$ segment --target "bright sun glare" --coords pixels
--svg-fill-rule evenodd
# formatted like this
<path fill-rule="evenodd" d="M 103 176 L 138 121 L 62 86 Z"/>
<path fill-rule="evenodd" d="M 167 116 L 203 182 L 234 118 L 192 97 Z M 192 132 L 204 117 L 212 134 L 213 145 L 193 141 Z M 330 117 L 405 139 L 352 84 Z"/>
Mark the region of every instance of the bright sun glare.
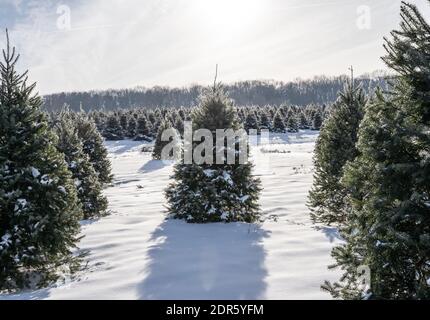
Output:
<path fill-rule="evenodd" d="M 261 14 L 261 11 L 264 5 L 264 0 L 194 0 L 194 9 L 196 14 L 202 21 L 205 26 L 216 31 L 220 34 L 231 33 L 236 33 L 247 30 L 256 24 L 257 20 Z"/>

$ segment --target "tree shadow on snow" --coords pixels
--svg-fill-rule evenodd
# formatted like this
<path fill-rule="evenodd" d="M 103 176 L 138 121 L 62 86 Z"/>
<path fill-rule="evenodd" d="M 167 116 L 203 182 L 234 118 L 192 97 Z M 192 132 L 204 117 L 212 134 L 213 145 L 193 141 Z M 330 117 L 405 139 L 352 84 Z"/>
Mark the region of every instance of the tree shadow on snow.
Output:
<path fill-rule="evenodd" d="M 291 133 L 270 133 L 270 143 L 273 144 L 299 144 L 305 142 L 314 141 L 319 134 L 319 131 L 311 130 L 299 130 L 299 132 Z"/>
<path fill-rule="evenodd" d="M 41 300 L 49 298 L 50 294 L 50 290 L 53 288 L 43 288 L 45 289 L 33 290 L 25 290 L 20 292 L 7 294 L 0 294 L 0 301 L 3 300 L 10 300 L 8 301 L 15 300 Z"/>
<path fill-rule="evenodd" d="M 343 241 L 343 239 L 339 233 L 338 229 L 334 227 L 330 227 L 324 226 L 323 227 L 317 226 L 315 229 L 324 233 L 325 236 L 329 239 L 330 243 L 332 243 L 337 240 L 339 241 Z"/>
<path fill-rule="evenodd" d="M 173 164 L 173 161 L 169 161 L 165 160 L 166 161 L 160 160 L 151 160 L 147 162 L 139 169 L 139 172 L 144 173 L 146 173 L 162 169 Z"/>
<path fill-rule="evenodd" d="M 265 258 L 265 253 L 262 243 L 263 238 L 268 236 L 268 232 L 256 226 L 243 223 L 188 224 L 182 221 L 174 220 L 166 220 L 153 232 L 151 240 L 153 244 L 149 252 L 149 270 L 145 270 L 143 282 L 138 287 L 139 299 L 261 299 L 265 297 L 267 271 L 264 266 Z"/>
<path fill-rule="evenodd" d="M 120 154 L 133 150 L 134 148 L 141 147 L 142 143 L 142 142 L 138 141 L 126 140 L 121 140 L 113 141 L 107 140 L 109 141 L 105 141 L 105 144 L 109 152 L 109 153 L 116 154 Z"/>

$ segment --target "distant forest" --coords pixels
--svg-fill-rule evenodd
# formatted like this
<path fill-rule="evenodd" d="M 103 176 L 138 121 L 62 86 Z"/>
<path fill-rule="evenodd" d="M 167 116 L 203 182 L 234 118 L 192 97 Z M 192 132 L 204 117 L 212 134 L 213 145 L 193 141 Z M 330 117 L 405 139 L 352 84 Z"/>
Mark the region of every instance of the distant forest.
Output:
<path fill-rule="evenodd" d="M 50 112 L 57 111 L 66 104 L 73 111 L 83 110 L 87 112 L 98 110 L 110 111 L 122 109 L 167 107 L 171 108 L 195 106 L 203 87 L 198 85 L 176 88 L 157 86 L 151 88 L 139 87 L 132 89 L 61 93 L 44 96 L 44 110 Z M 308 80 L 298 80 L 286 83 L 275 81 L 244 81 L 226 85 L 225 88 L 238 106 L 263 106 L 267 105 L 278 106 L 286 104 L 303 106 L 311 104 L 330 104 L 336 100 L 337 94 L 344 86 L 347 76 L 330 77 L 321 76 Z M 379 86 L 386 89 L 387 83 L 383 75 L 372 76 L 360 76 L 356 81 L 361 83 L 367 94 L 372 92 Z"/>

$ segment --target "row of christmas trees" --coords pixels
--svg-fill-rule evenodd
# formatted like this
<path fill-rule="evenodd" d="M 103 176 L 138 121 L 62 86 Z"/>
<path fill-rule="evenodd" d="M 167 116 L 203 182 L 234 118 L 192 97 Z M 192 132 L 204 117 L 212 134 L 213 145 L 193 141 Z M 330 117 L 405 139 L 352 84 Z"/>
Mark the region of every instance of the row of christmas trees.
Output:
<path fill-rule="evenodd" d="M 415 5 L 403 3 L 401 9 L 402 22 L 398 31 L 392 31 L 390 39 L 385 39 L 386 56 L 382 59 L 395 74 L 390 82 L 391 88 L 386 92 L 379 91 L 368 99 L 359 86 L 355 86 L 353 80 L 348 84 L 331 110 L 318 139 L 315 152 L 315 168 L 314 183 L 309 199 L 313 221 L 320 223 L 337 225 L 345 242 L 333 249 L 332 254 L 336 262 L 331 268 L 341 268 L 344 272 L 340 281 L 334 284 L 327 282 L 322 287 L 334 296 L 349 299 L 430 299 L 430 26 L 424 19 Z"/>
<path fill-rule="evenodd" d="M 80 267 L 79 258 L 71 253 L 79 239 L 80 220 L 99 217 L 107 213 L 107 199 L 101 194 L 102 186 L 111 181 L 110 165 L 102 138 L 93 121 L 82 114 L 72 114 L 65 110 L 58 114 L 50 122 L 41 109 L 42 100 L 33 93 L 36 84 L 27 85 L 27 72 L 21 75 L 15 69 L 19 57 L 14 48 L 10 48 L 7 38 L 7 47 L 3 52 L 4 61 L 0 65 L 0 291 L 26 287 L 33 285 L 42 285 L 57 278 L 59 269 L 72 270 Z"/>
<path fill-rule="evenodd" d="M 113 112 L 92 111 L 88 114 L 96 123 L 99 130 L 106 139 L 111 140 L 133 139 L 150 141 L 157 135 L 160 125 L 163 121 L 167 121 L 182 134 L 184 121 L 191 119 L 191 115 L 197 107 L 191 108 L 161 108 L 151 109 L 143 108 L 128 110 L 120 110 Z M 238 116 L 238 120 L 246 130 L 253 129 L 259 130 L 266 129 L 272 132 L 296 132 L 300 129 L 306 129 L 319 130 L 329 108 L 325 106 L 310 105 L 302 107 L 296 106 L 287 106 L 267 106 L 263 107 L 255 106 L 245 106 L 235 107 Z"/>

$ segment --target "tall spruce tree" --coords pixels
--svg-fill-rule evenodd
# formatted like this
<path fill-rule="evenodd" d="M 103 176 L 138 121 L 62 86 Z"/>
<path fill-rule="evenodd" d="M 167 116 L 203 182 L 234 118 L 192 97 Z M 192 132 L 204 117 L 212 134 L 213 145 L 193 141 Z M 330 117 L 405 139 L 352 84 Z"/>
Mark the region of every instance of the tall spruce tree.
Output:
<path fill-rule="evenodd" d="M 10 48 L 7 36 L 7 48 L 3 52 L 4 62 L 0 62 L 0 237 L 0 289 L 11 290 L 36 285 L 40 286 L 56 278 L 58 266 L 76 266 L 76 261 L 71 252 L 78 240 L 79 220 L 82 216 L 72 179 L 63 155 L 56 148 L 56 138 L 49 129 L 45 115 L 40 110 L 42 102 L 38 96 L 32 94 L 36 84 L 27 85 L 27 72 L 21 75 L 16 72 L 16 64 L 20 55 L 16 55 L 15 48 Z"/>
<path fill-rule="evenodd" d="M 391 89 L 386 95 L 379 91 L 375 100 L 368 107 L 359 132 L 358 148 L 360 155 L 345 170 L 344 184 L 351 189 L 352 214 L 348 219 L 348 225 L 341 232 L 347 243 L 334 249 L 332 254 L 336 260 L 336 265 L 346 271 L 339 283 L 331 284 L 327 282 L 323 288 L 330 291 L 335 297 L 350 298 L 395 299 L 430 299 L 430 155 L 430 130 L 430 28 L 414 4 L 403 3 L 401 9 L 402 20 L 399 31 L 392 31 L 392 39 L 386 41 L 387 55 L 383 58 L 387 65 L 397 73 Z M 371 279 L 369 288 L 364 289 L 359 286 L 360 273 L 356 268 L 361 265 L 369 267 Z"/>
<path fill-rule="evenodd" d="M 316 143 L 314 158 L 314 177 L 313 186 L 309 194 L 309 206 L 311 210 L 311 217 L 314 222 L 326 224 L 341 224 L 345 222 L 348 209 L 348 202 L 346 197 L 348 193 L 347 189 L 342 185 L 341 180 L 343 173 L 343 169 L 346 163 L 355 159 L 358 154 L 355 145 L 356 145 L 359 126 L 363 116 L 364 109 L 366 102 L 366 98 L 364 93 L 360 86 L 355 87 L 352 80 L 345 85 L 343 92 L 340 92 L 337 100 L 331 108 L 331 112 L 322 129 Z"/>
<path fill-rule="evenodd" d="M 83 150 L 83 144 L 81 139 L 79 138 L 78 133 L 70 112 L 63 110 L 60 114 L 59 118 L 55 125 L 55 131 L 58 137 L 57 147 L 60 152 L 64 153 L 66 162 L 74 180 L 74 183 L 77 190 L 79 200 L 81 204 L 85 219 L 98 218 L 107 214 L 107 199 L 102 194 L 102 186 L 98 179 L 98 175 L 91 163 L 88 155 Z"/>
<path fill-rule="evenodd" d="M 174 181 L 166 189 L 170 218 L 184 219 L 188 222 L 193 223 L 220 222 L 231 222 L 235 221 L 252 222 L 256 221 L 260 215 L 258 200 L 260 189 L 260 181 L 252 175 L 252 164 L 248 162 L 244 164 L 240 164 L 237 158 L 234 164 L 215 164 L 215 155 L 216 151 L 214 146 L 214 164 L 199 164 L 195 162 L 191 164 L 179 163 L 175 165 L 173 177 Z M 207 90 L 201 98 L 200 105 L 192 114 L 193 130 L 206 129 L 211 131 L 215 140 L 216 129 L 230 129 L 237 130 L 241 128 L 237 118 L 236 110 L 219 85 L 214 85 L 214 87 Z M 212 144 L 216 145 L 214 140 Z"/>

